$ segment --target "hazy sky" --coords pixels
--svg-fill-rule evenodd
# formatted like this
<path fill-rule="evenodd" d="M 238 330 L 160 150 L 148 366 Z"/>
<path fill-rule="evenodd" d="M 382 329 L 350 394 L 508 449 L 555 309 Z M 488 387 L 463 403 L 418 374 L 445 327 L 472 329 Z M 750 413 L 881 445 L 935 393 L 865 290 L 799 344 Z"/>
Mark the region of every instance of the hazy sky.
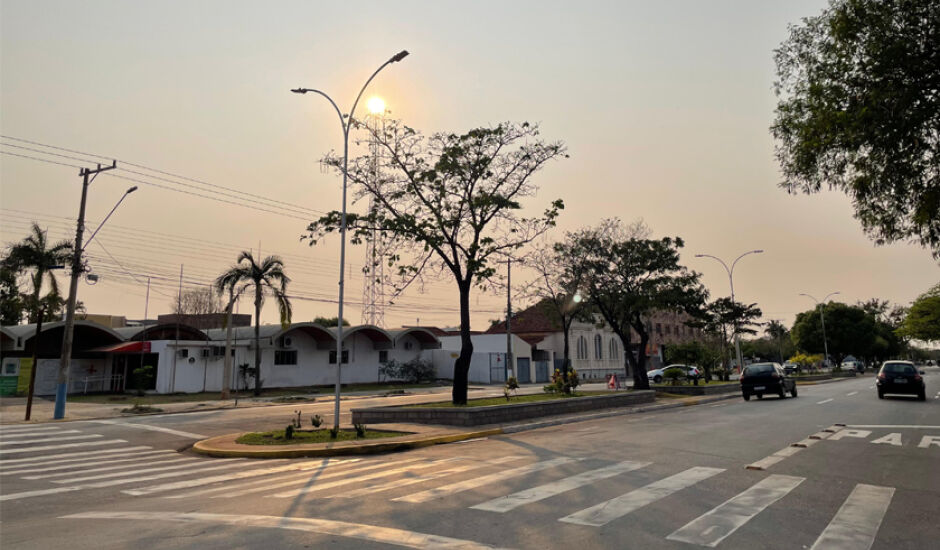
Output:
<path fill-rule="evenodd" d="M 343 147 L 337 115 L 321 97 L 290 94 L 290 87 L 323 88 L 347 111 L 367 75 L 393 54 L 406 48 L 412 55 L 380 73 L 366 94 L 383 96 L 394 116 L 423 132 L 462 131 L 507 120 L 540 122 L 544 137 L 566 141 L 571 158 L 548 165 L 534 180 L 542 188 L 530 207 L 539 211 L 552 199 L 562 197 L 567 205 L 554 236 L 615 215 L 627 221 L 642 217 L 658 236 L 684 237 L 683 263 L 700 272 L 713 297 L 728 295 L 728 277 L 718 262 L 693 257 L 702 252 L 730 260 L 750 248 L 767 251 L 741 260 L 734 274 L 737 299 L 758 304 L 766 316 L 791 324 L 796 314 L 814 306 L 801 292 L 821 297 L 835 290 L 848 303 L 876 297 L 905 305 L 939 279 L 940 271 L 926 250 L 905 243 L 876 248 L 862 233 L 848 198 L 838 192 L 794 197 L 781 190 L 769 130 L 775 107 L 773 49 L 786 37 L 788 24 L 821 11 L 824 1 L 414 2 L 137 2 L 4 0 L 0 6 L 0 132 L 3 136 L 0 160 L 0 241 L 7 243 L 25 237 L 29 222 L 36 219 L 55 238 L 72 238 L 81 188 L 77 167 L 116 158 L 121 169 L 104 173 L 90 186 L 87 213 L 92 230 L 130 185 L 139 185 L 87 249 L 97 285 L 81 284 L 79 296 L 91 312 L 143 317 L 147 276 L 151 276 L 150 317 L 170 311 L 182 263 L 184 286 L 206 284 L 247 248 L 284 256 L 297 322 L 336 313 L 338 238 L 312 249 L 298 240 L 310 218 L 340 206 L 340 180 L 319 166 L 323 154 Z M 387 327 L 416 323 L 454 326 L 458 320 L 454 284 L 446 280 L 409 291 L 385 311 Z M 347 319 L 360 322 L 363 247 L 348 248 Z M 505 308 L 503 296 L 475 293 L 473 327 L 482 329 Z M 276 322 L 276 307 L 267 305 L 262 320 Z"/>

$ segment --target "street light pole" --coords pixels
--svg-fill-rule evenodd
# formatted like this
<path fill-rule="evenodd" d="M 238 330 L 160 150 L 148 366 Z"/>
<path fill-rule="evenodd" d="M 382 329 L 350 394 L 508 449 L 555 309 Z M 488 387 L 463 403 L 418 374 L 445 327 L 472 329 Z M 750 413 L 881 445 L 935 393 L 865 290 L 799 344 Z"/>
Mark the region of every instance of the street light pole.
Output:
<path fill-rule="evenodd" d="M 718 261 L 725 268 L 729 278 L 732 305 L 735 303 L 733 281 L 733 272 L 737 262 L 745 256 L 752 254 L 759 254 L 765 251 L 758 249 L 746 252 L 737 257 L 732 263 L 730 269 L 725 262 L 716 256 L 705 254 L 695 254 L 696 258 L 704 257 L 711 258 Z M 734 329 L 734 333 L 736 356 L 739 372 L 743 372 L 743 362 L 738 331 L 737 320 L 735 320 Z"/>
<path fill-rule="evenodd" d="M 339 427 L 342 354 L 343 328 L 345 253 L 347 221 L 347 178 L 349 133 L 356 107 L 366 88 L 376 75 L 388 65 L 402 60 L 410 53 L 403 49 L 384 63 L 370 76 L 362 87 L 346 118 L 334 100 L 324 92 L 316 89 L 301 88 L 291 89 L 295 93 L 304 94 L 311 92 L 321 95 L 329 101 L 338 115 L 343 133 L 344 147 L 342 177 L 343 175 L 342 192 L 342 208 L 340 234 L 341 242 L 339 276 L 336 357 L 336 371 L 334 417 L 333 431 L 338 431 Z"/>
<path fill-rule="evenodd" d="M 822 306 L 825 304 L 829 297 L 840 293 L 838 290 L 825 296 L 822 302 L 818 301 L 811 295 L 804 293 L 800 293 L 801 296 L 805 296 L 810 298 L 815 301 L 820 312 L 822 332 L 823 334 L 825 361 L 828 365 L 829 359 L 828 348 L 824 318 L 824 311 Z"/>

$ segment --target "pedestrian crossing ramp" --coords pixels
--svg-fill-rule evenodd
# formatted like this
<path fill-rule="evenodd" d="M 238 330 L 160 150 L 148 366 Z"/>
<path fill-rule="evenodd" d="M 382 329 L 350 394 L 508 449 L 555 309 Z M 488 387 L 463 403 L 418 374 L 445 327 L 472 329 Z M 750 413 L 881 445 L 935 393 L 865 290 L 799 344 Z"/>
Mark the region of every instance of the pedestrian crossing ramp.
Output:
<path fill-rule="evenodd" d="M 4 429 L 0 434 L 0 483 L 12 477 L 33 484 L 25 490 L 0 493 L 0 501 L 42 497 L 62 493 L 113 488 L 129 498 L 196 499 L 208 503 L 245 497 L 275 499 L 386 499 L 398 506 L 434 506 L 459 502 L 479 514 L 505 514 L 516 510 L 537 509 L 539 514 L 555 513 L 545 520 L 590 529 L 610 527 L 653 505 L 685 498 L 691 491 L 716 491 L 731 474 L 725 468 L 695 466 L 660 475 L 663 468 L 650 475 L 654 463 L 629 460 L 604 464 L 580 457 L 559 456 L 533 461 L 532 457 L 512 454 L 480 460 L 455 457 L 435 458 L 416 453 L 391 457 L 255 461 L 240 459 L 209 459 L 98 437 L 67 439 L 91 435 L 75 430 L 51 427 L 26 431 Z M 790 475 L 768 475 L 718 505 L 696 512 L 700 515 L 684 523 L 680 518 L 667 540 L 713 548 L 802 486 L 807 479 Z M 838 508 L 812 548 L 869 548 L 894 496 L 894 488 L 857 483 Z M 581 495 L 596 495 L 598 485 L 610 490 L 620 486 L 629 490 L 578 509 L 584 500 L 563 498 L 581 489 Z M 80 448 L 62 446 L 97 442 Z"/>

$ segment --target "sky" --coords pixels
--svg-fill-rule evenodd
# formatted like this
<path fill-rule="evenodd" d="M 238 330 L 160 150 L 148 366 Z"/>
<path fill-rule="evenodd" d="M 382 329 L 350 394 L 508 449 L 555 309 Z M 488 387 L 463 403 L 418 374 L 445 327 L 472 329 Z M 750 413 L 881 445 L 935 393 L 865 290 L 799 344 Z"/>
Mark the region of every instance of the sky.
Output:
<path fill-rule="evenodd" d="M 91 232 L 130 186 L 137 185 L 86 250 L 97 284 L 80 283 L 79 298 L 90 312 L 140 318 L 169 312 L 177 296 L 181 267 L 184 290 L 206 284 L 234 263 L 239 250 L 282 255 L 291 282 L 295 322 L 336 315 L 339 243 L 336 235 L 313 247 L 299 240 L 308 222 L 323 212 L 341 208 L 341 180 L 319 164 L 325 154 L 342 150 L 342 132 L 335 112 L 322 97 L 289 93 L 293 87 L 322 88 L 347 112 L 367 76 L 396 52 L 406 48 L 411 55 L 381 71 L 364 95 L 383 97 L 392 116 L 423 132 L 461 132 L 506 121 L 539 123 L 544 139 L 564 141 L 571 158 L 551 163 L 533 177 L 540 190 L 526 205 L 529 213 L 540 212 L 553 199 L 562 198 L 567 205 L 550 239 L 613 216 L 629 222 L 642 218 L 657 236 L 683 237 L 682 263 L 700 274 L 712 297 L 728 296 L 729 278 L 720 263 L 695 254 L 711 254 L 729 262 L 746 251 L 763 248 L 764 253 L 743 258 L 733 272 L 736 299 L 760 306 L 765 317 L 791 325 L 797 314 L 815 305 L 800 293 L 852 303 L 877 297 L 905 306 L 940 279 L 938 267 L 928 251 L 906 242 L 877 247 L 863 233 L 848 197 L 838 192 L 790 196 L 782 189 L 770 131 L 775 106 L 773 49 L 787 37 L 787 26 L 822 11 L 824 0 L 761 1 L 475 2 L 339 2 L 163 1 L 159 2 L 4 0 L 0 5 L 0 236 L 5 245 L 24 238 L 34 220 L 54 239 L 73 238 L 81 190 L 80 168 L 118 160 L 118 169 L 103 173 L 90 184 L 86 214 Z M 411 288 L 385 309 L 385 325 L 458 325 L 457 292 L 453 281 L 444 278 Z M 364 247 L 350 246 L 347 253 L 346 319 L 361 323 Z M 471 300 L 473 329 L 484 329 L 505 310 L 505 296 L 475 290 Z M 269 302 L 261 321 L 278 322 L 277 308 Z M 531 274 L 514 270 L 512 280 L 522 282 Z"/>

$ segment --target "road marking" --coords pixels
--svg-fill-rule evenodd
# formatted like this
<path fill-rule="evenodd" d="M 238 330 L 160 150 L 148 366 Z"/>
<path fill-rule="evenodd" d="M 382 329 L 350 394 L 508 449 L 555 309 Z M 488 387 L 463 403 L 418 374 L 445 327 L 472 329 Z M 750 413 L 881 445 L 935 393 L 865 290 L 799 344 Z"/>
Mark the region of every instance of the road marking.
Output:
<path fill-rule="evenodd" d="M 694 520 L 669 535 L 666 539 L 711 547 L 714 547 L 762 511 L 797 487 L 806 478 L 781 475 L 771 475 L 748 489 Z"/>
<path fill-rule="evenodd" d="M 940 430 L 940 426 L 920 425 L 851 425 L 847 427 L 854 428 L 888 429 L 894 428 L 903 429 L 925 429 Z"/>
<path fill-rule="evenodd" d="M 42 432 L 57 432 L 62 430 L 62 428 L 54 426 L 47 426 L 45 427 L 33 425 L 19 425 L 0 428 L 0 437 L 4 434 L 17 435 L 25 433 Z"/>
<path fill-rule="evenodd" d="M 315 485 L 310 485 L 305 487 L 266 496 L 276 498 L 292 498 L 298 496 L 333 488 L 339 486 L 395 475 L 417 469 L 422 469 L 440 466 L 442 464 L 456 460 L 457 459 L 444 459 L 415 464 L 405 467 L 381 471 L 350 478 L 341 479 L 336 481 Z"/>
<path fill-rule="evenodd" d="M 229 474 L 213 476 L 205 478 L 156 485 L 139 489 L 124 490 L 123 493 L 136 496 L 147 495 L 171 490 L 184 489 L 225 481 L 242 479 L 289 471 L 302 471 L 327 467 L 333 465 L 337 465 L 357 462 L 362 459 L 336 460 L 325 459 L 317 461 L 310 461 L 285 465 L 269 468 L 246 470 Z"/>
<path fill-rule="evenodd" d="M 413 503 L 422 503 L 442 497 L 451 495 L 488 484 L 496 482 L 505 481 L 510 478 L 531 473 L 574 462 L 581 459 L 563 457 L 539 462 L 493 474 L 471 479 L 448 485 L 392 499 L 393 501 Z"/>
<path fill-rule="evenodd" d="M 96 434 L 88 434 L 84 435 L 77 435 L 61 437 L 52 437 L 39 439 L 25 440 L 4 441 L 0 442 L 0 446 L 13 445 L 28 445 L 38 443 L 42 444 L 47 443 L 63 441 L 68 441 L 94 439 L 103 437 L 102 435 Z"/>
<path fill-rule="evenodd" d="M 846 429 L 832 435 L 828 440 L 833 441 L 839 440 L 846 437 L 857 438 L 867 438 L 871 433 L 871 431 L 866 430 L 850 429 Z"/>
<path fill-rule="evenodd" d="M 84 457 L 58 461 L 55 466 L 46 466 L 38 468 L 28 468 L 15 470 L 1 471 L 0 475 L 28 474 L 77 468 L 81 468 L 86 465 L 96 465 L 105 463 L 100 458 L 92 459 Z M 167 454 L 177 454 L 172 450 L 157 450 L 134 453 L 129 453 L 107 456 L 107 465 L 145 460 L 151 460 L 156 457 L 152 455 Z M 121 458 L 113 461 L 113 456 L 127 456 L 131 454 L 137 455 L 132 458 Z"/>
<path fill-rule="evenodd" d="M 0 454 L 8 454 L 32 452 L 80 447 L 106 445 L 118 443 L 126 443 L 126 440 L 118 439 L 112 440 L 99 440 L 91 442 L 68 443 L 59 445 L 51 445 L 28 448 L 12 449 L 0 449 Z"/>
<path fill-rule="evenodd" d="M 933 445 L 940 447 L 940 436 L 923 436 L 923 437 L 918 445 L 918 448 L 927 448 Z"/>
<path fill-rule="evenodd" d="M 846 396 L 853 396 L 859 393 L 858 391 L 852 391 L 854 392 L 847 393 Z"/>
<path fill-rule="evenodd" d="M 828 398 L 830 399 L 826 399 L 819 402 L 816 403 L 818 404 L 824 404 L 830 402 L 834 400 L 833 398 Z"/>
<path fill-rule="evenodd" d="M 808 439 L 808 438 L 792 444 L 790 445 L 797 448 L 806 448 L 815 444 L 820 440 L 812 439 Z"/>
<path fill-rule="evenodd" d="M 11 440 L 4 437 L 0 437 L 0 444 L 13 443 L 21 441 L 54 441 L 58 439 L 58 435 L 50 437 L 51 433 L 42 433 L 34 435 L 29 433 L 19 432 L 21 433 L 7 434 L 14 437 L 26 437 L 26 439 L 19 439 Z M 82 433 L 78 430 L 63 430 L 56 433 L 58 434 L 75 434 Z M 44 439 L 34 439 L 38 437 Z"/>
<path fill-rule="evenodd" d="M 492 460 L 472 463 L 442 470 L 425 475 L 416 476 L 406 479 L 402 479 L 369 485 L 363 488 L 331 496 L 330 498 L 351 498 L 381 492 L 392 489 L 445 477 L 456 473 L 460 473 L 490 465 L 496 465 L 518 459 L 523 457 L 517 456 L 510 456 Z"/>
<path fill-rule="evenodd" d="M 181 431 L 163 427 L 129 422 L 123 422 L 112 420 L 93 420 L 88 422 L 103 424 L 113 425 L 132 428 L 160 432 L 195 439 L 205 439 L 209 436 L 189 432 Z"/>
<path fill-rule="evenodd" d="M 802 447 L 795 444 L 784 448 L 763 459 L 746 466 L 746 469 L 753 470 L 765 470 L 769 467 L 793 455 L 802 450 Z"/>
<path fill-rule="evenodd" d="M 135 475 L 139 474 L 181 469 L 193 466 L 193 461 L 204 461 L 203 459 L 192 457 L 184 457 L 182 458 L 161 462 L 161 464 L 175 464 L 171 466 L 160 466 L 156 467 L 117 472 L 112 471 L 108 473 L 74 478 L 65 480 L 56 480 L 52 483 L 72 483 L 122 477 L 129 475 Z"/>
<path fill-rule="evenodd" d="M 352 468 L 321 475 L 304 474 L 297 476 L 289 476 L 281 477 L 276 483 L 269 480 L 261 481 L 255 481 L 232 485 L 227 485 L 220 488 L 209 488 L 182 494 L 169 496 L 164 498 L 183 498 L 228 490 L 226 494 L 216 495 L 211 498 L 232 498 L 248 494 L 283 488 L 301 484 L 307 484 L 337 477 L 341 477 L 382 468 L 387 468 L 389 464 L 382 462 L 371 462 Z M 396 462 L 396 465 L 417 462 L 423 459 L 413 458 Z"/>
<path fill-rule="evenodd" d="M 523 505 L 542 500 L 606 478 L 629 472 L 648 466 L 651 462 L 644 462 L 624 461 L 610 466 L 589 471 L 557 481 L 515 493 L 473 506 L 470 508 L 481 510 L 504 513 Z"/>
<path fill-rule="evenodd" d="M 902 446 L 901 433 L 897 432 L 898 433 L 891 433 L 884 436 L 875 440 L 871 441 L 871 443 L 876 444 L 887 444 L 895 446 Z"/>
<path fill-rule="evenodd" d="M 491 549 L 495 547 L 476 542 L 392 528 L 321 519 L 250 515 L 164 512 L 128 512 L 89 512 L 60 517 L 60 519 L 105 519 L 153 521 L 169 521 L 189 523 L 214 523 L 242 527 L 257 527 L 283 529 L 344 537 L 423 550 L 428 549 L 459 549 L 464 550 Z"/>
<path fill-rule="evenodd" d="M 630 513 L 649 504 L 725 471 L 719 468 L 695 467 L 652 483 L 615 498 L 559 519 L 562 522 L 599 527 Z"/>
<path fill-rule="evenodd" d="M 142 466 L 157 464 L 163 465 L 184 462 L 190 462 L 196 458 L 180 455 L 176 456 L 180 458 L 167 457 L 171 460 L 160 460 L 159 457 L 148 457 L 133 459 L 128 459 L 138 463 L 143 461 L 143 464 L 130 463 L 132 464 L 111 465 L 114 463 L 109 462 L 107 466 L 89 469 L 82 469 L 79 471 L 74 471 L 51 473 L 36 475 L 24 476 L 23 479 L 34 480 L 68 476 L 82 475 L 100 472 L 110 472 L 115 474 L 103 477 L 114 477 L 130 473 L 136 473 L 147 471 L 138 469 Z M 82 477 L 73 479 L 66 481 L 55 481 L 55 483 L 65 483 L 97 478 Z M 115 473 L 118 470 L 127 469 L 132 468 L 133 472 Z M 116 462 L 125 462 L 123 461 L 113 461 Z M 76 466 L 70 466 L 71 469 Z"/>
<path fill-rule="evenodd" d="M 71 457 L 80 457 L 83 459 L 95 455 L 110 455 L 115 456 L 137 454 L 128 452 L 131 451 L 153 449 L 149 446 L 136 446 L 116 449 L 112 449 L 66 453 L 41 457 L 33 457 L 13 459 L 4 459 L 0 464 L 0 469 L 13 464 L 19 464 L 28 462 L 30 466 L 37 466 L 51 464 L 56 464 L 69 461 L 72 461 Z"/>
<path fill-rule="evenodd" d="M 895 491 L 895 488 L 861 484 L 857 484 L 830 523 L 812 546 L 811 550 L 852 550 L 861 549 L 868 550 L 873 544 L 875 537 Z"/>

